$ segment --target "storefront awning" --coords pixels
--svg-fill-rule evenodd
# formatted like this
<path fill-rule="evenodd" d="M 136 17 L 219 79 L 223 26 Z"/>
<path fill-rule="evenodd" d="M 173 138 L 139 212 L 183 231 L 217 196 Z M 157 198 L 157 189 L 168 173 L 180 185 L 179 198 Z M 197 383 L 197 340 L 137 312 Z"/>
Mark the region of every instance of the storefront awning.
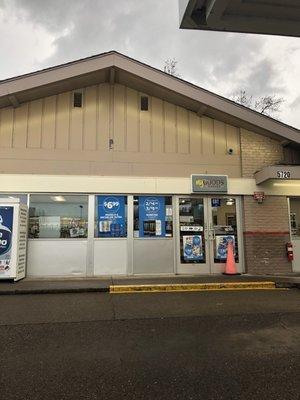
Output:
<path fill-rule="evenodd" d="M 289 185 L 299 180 L 298 184 L 300 185 L 300 165 L 274 165 L 266 167 L 260 171 L 256 172 L 254 176 L 257 185 L 264 183 L 269 180 L 279 180 L 278 184 L 284 184 L 285 181 L 287 185 Z"/>

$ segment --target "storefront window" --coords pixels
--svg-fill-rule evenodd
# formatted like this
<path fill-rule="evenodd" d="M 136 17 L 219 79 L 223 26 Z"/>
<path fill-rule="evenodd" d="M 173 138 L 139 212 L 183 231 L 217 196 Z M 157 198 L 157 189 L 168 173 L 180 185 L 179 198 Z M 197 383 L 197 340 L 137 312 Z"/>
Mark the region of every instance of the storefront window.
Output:
<path fill-rule="evenodd" d="M 291 234 L 293 238 L 299 238 L 300 236 L 300 199 L 298 198 L 290 198 L 290 218 Z"/>
<path fill-rule="evenodd" d="M 79 195 L 30 195 L 29 222 L 29 238 L 70 238 L 74 239 L 87 237 L 88 222 L 88 197 Z"/>
<path fill-rule="evenodd" d="M 97 195 L 96 198 L 95 221 L 95 237 L 104 238 L 118 238 L 127 236 L 127 196 L 103 195 Z"/>
<path fill-rule="evenodd" d="M 143 238 L 156 237 L 156 238 L 169 237 L 173 237 L 173 216 L 172 197 L 168 196 L 134 196 L 134 236 Z"/>
<path fill-rule="evenodd" d="M 9 194 L 1 194 L 0 192 L 0 198 L 7 198 L 11 199 L 15 198 L 20 200 L 21 203 L 27 205 L 27 201 L 28 195 L 26 194 L 19 194 L 15 193 Z"/>

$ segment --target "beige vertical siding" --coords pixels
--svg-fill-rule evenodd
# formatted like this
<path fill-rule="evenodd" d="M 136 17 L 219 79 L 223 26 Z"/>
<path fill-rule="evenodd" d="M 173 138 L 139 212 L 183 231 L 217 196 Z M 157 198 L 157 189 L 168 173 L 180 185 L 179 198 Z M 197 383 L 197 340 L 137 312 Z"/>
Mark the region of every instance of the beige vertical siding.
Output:
<path fill-rule="evenodd" d="M 186 176 L 192 173 L 202 172 L 213 173 L 226 173 L 234 177 L 240 176 L 240 133 L 238 128 L 196 113 L 158 98 L 149 96 L 149 111 L 140 111 L 140 97 L 145 94 L 123 85 L 104 83 L 82 89 L 83 97 L 83 108 L 73 108 L 73 92 L 68 92 L 29 102 L 15 108 L 5 108 L 0 111 L 0 158 L 6 158 L 5 171 L 13 173 L 21 172 L 28 173 L 63 173 L 86 174 L 90 173 L 118 175 L 145 175 Z M 227 154 L 230 147 L 233 151 L 233 155 Z M 110 139 L 114 141 L 109 149 Z"/>
<path fill-rule="evenodd" d="M 28 126 L 27 147 L 30 148 L 40 148 L 41 146 L 42 125 L 43 109 L 43 102 L 40 98 L 39 100 L 33 101 L 29 103 L 28 118 Z"/>
<path fill-rule="evenodd" d="M 98 91 L 98 107 L 97 130 L 96 134 L 97 136 L 97 150 L 108 150 L 108 145 L 110 134 L 110 103 L 111 103 L 110 99 L 111 87 L 107 84 L 100 84 Z"/>
<path fill-rule="evenodd" d="M 83 102 L 84 106 L 82 107 L 75 107 L 71 106 L 70 109 L 70 119 L 69 142 L 69 149 L 72 150 L 82 150 L 83 146 L 83 110 L 85 109 L 85 105 L 84 98 L 85 93 L 83 91 Z"/>
<path fill-rule="evenodd" d="M 127 88 L 126 91 L 126 130 L 127 136 L 126 134 L 127 139 L 126 143 L 127 147 L 127 151 L 132 152 L 137 152 L 139 149 L 139 145 L 140 141 L 139 135 L 140 131 L 139 126 L 140 125 L 139 118 L 139 96 L 137 91 Z"/>
<path fill-rule="evenodd" d="M 202 120 L 195 113 L 191 112 L 189 112 L 189 117 L 190 139 L 190 149 L 191 155 L 198 155 L 202 153 Z"/>
<path fill-rule="evenodd" d="M 69 146 L 70 122 L 70 112 L 71 92 L 66 92 L 68 93 L 59 94 L 57 99 L 56 122 L 56 141 L 55 139 L 56 148 L 59 149 L 68 150 Z"/>
<path fill-rule="evenodd" d="M 164 130 L 165 136 L 165 152 L 168 153 L 176 153 L 177 151 L 177 140 L 176 119 L 176 107 L 172 104 L 165 102 L 164 103 L 164 120 L 165 132 Z"/>
<path fill-rule="evenodd" d="M 42 126 L 41 145 L 42 149 L 54 149 L 56 146 L 55 140 L 56 134 L 56 124 L 57 112 L 56 110 L 57 96 L 52 96 L 44 99 L 43 110 Z"/>
<path fill-rule="evenodd" d="M 151 152 L 152 150 L 152 145 L 151 118 L 152 112 L 151 101 L 149 101 L 149 111 L 141 111 L 139 110 L 140 117 L 139 118 L 140 123 L 139 136 L 139 140 L 140 146 L 139 148 L 140 152 Z"/>
<path fill-rule="evenodd" d="M 14 109 L 10 108 L 6 108 L 1 110 L 0 115 L 0 147 L 5 148 L 12 148 L 13 129 L 14 113 Z"/>
<path fill-rule="evenodd" d="M 83 130 L 83 150 L 95 150 L 97 147 L 97 102 L 98 90 L 97 86 L 92 86 L 87 88 L 86 87 L 84 98 L 84 106 L 83 113 L 84 111 Z"/>
<path fill-rule="evenodd" d="M 13 147 L 16 148 L 22 148 L 22 149 L 27 147 L 27 143 L 28 121 L 28 113 L 29 103 L 24 103 L 26 104 L 23 104 L 19 107 L 15 109 L 13 125 Z"/>
<path fill-rule="evenodd" d="M 152 151 L 155 153 L 160 154 L 164 152 L 164 113 L 163 102 L 161 99 L 155 98 L 153 97 L 151 102 L 152 124 L 151 123 L 152 131 Z"/>
<path fill-rule="evenodd" d="M 184 154 L 188 154 L 190 151 L 190 132 L 189 115 L 188 111 L 181 107 L 176 107 L 177 123 L 177 132 L 178 148 L 178 152 Z"/>
<path fill-rule="evenodd" d="M 120 85 L 114 85 L 114 111 L 113 115 L 114 123 L 114 129 L 113 133 L 114 145 L 113 147 L 115 151 L 125 151 L 126 141 L 126 129 L 125 106 L 126 102 L 125 91 L 125 87 Z"/>

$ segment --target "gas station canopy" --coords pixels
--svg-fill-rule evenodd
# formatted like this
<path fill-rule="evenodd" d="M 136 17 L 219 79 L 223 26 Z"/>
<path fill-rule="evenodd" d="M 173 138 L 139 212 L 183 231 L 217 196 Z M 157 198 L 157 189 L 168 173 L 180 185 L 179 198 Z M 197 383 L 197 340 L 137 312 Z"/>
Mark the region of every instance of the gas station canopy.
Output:
<path fill-rule="evenodd" d="M 300 37 L 300 0 L 179 0 L 179 6 L 180 28 L 187 29 L 193 29 L 234 32 L 264 34 Z"/>

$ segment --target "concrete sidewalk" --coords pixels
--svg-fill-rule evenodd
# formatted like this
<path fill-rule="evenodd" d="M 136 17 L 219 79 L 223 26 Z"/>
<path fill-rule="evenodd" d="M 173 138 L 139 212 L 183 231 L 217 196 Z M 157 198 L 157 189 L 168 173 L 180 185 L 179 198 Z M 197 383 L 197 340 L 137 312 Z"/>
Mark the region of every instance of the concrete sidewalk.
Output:
<path fill-rule="evenodd" d="M 270 281 L 275 282 L 277 288 L 300 288 L 300 274 L 279 275 L 275 276 L 271 275 L 252 275 L 244 274 L 235 276 L 217 275 L 207 275 L 203 276 L 187 275 L 181 276 L 171 275 L 165 276 L 121 277 L 107 276 L 109 277 L 86 278 L 40 279 L 26 278 L 18 282 L 6 281 L 0 281 L 0 295 L 24 294 L 70 293 L 97 292 L 109 292 L 110 285 L 140 285 L 177 284 L 212 283 L 245 282 L 259 282 Z"/>

